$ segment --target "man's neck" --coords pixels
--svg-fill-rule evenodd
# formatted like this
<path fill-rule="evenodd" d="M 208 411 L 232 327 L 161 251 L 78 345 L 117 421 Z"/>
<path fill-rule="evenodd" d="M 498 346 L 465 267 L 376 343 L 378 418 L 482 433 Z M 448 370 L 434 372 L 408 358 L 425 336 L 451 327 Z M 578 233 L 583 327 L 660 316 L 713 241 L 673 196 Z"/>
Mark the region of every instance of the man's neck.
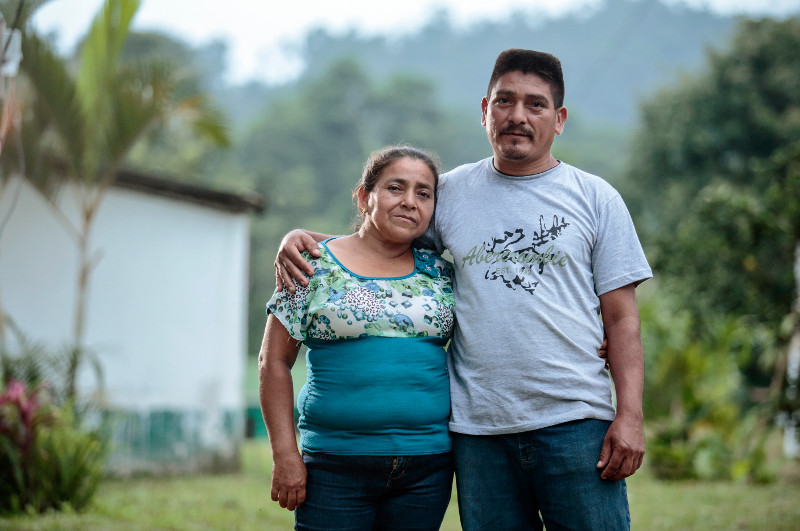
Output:
<path fill-rule="evenodd" d="M 533 175 L 547 171 L 558 165 L 559 161 L 551 155 L 544 159 L 533 163 L 527 162 L 519 162 L 500 159 L 495 153 L 493 160 L 494 168 L 504 174 L 514 176 L 522 176 Z"/>

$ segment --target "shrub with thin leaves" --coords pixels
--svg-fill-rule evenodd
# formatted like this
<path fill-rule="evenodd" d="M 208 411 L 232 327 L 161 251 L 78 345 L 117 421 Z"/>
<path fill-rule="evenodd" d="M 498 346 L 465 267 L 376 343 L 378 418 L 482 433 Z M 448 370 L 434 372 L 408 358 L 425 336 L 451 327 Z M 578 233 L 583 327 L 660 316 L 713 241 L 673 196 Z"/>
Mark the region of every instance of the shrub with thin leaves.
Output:
<path fill-rule="evenodd" d="M 51 509 L 58 509 L 68 506 L 78 511 L 86 507 L 96 490 L 103 473 L 105 450 L 103 439 L 98 432 L 82 430 L 76 425 L 70 405 L 58 407 L 49 401 L 45 387 L 28 388 L 19 380 L 10 380 L 0 395 L 0 514 L 17 513 L 29 511 L 42 512 Z"/>

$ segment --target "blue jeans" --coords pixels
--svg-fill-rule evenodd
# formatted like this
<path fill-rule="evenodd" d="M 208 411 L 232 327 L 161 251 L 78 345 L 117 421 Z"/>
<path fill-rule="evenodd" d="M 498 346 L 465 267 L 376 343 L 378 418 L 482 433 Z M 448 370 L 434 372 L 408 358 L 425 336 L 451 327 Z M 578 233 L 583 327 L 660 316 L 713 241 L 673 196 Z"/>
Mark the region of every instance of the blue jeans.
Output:
<path fill-rule="evenodd" d="M 354 531 L 393 530 L 439 530 L 450 500 L 453 480 L 453 453 L 412 456 L 350 456 L 313 453 L 303 453 L 307 474 L 306 501 L 295 510 L 296 530 Z"/>
<path fill-rule="evenodd" d="M 596 468 L 604 437 L 611 422 L 606 421 L 587 419 L 516 434 L 489 436 L 477 436 L 452 433 L 456 466 L 456 481 L 461 522 L 464 531 L 487 530 L 541 530 L 543 523 L 548 531 L 564 529 L 577 530 L 630 530 L 630 521 L 625 480 L 614 482 L 600 479 L 600 471 Z"/>

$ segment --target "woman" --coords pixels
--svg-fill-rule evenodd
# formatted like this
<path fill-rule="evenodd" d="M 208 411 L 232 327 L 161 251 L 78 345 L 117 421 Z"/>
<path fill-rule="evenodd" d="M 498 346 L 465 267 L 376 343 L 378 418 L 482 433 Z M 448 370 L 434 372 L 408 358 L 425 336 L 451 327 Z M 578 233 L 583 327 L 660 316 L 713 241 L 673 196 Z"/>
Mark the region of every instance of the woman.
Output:
<path fill-rule="evenodd" d="M 275 293 L 267 305 L 268 319 L 259 359 L 260 401 L 273 452 L 272 499 L 289 510 L 295 509 L 296 529 L 439 529 L 450 499 L 453 468 L 447 424 L 449 416 L 449 386 L 444 347 L 453 330 L 453 299 L 450 264 L 434 253 L 413 248 L 410 243 L 425 232 L 433 214 L 439 167 L 430 153 L 408 146 L 391 146 L 371 154 L 353 197 L 361 216 L 356 233 L 320 242 L 321 258 L 306 257 L 316 270 L 307 287 Z M 308 379 L 297 400 L 302 454 L 298 451 L 293 419 L 293 391 L 290 371 L 302 342 L 307 346 Z"/>

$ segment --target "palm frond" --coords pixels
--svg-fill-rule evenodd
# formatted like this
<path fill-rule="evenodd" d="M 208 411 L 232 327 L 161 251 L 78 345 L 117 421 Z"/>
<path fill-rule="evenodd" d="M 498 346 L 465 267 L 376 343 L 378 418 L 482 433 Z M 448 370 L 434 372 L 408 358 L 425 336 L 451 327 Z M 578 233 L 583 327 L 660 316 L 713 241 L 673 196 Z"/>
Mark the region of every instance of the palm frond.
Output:
<path fill-rule="evenodd" d="M 99 185 L 101 190 L 108 185 L 135 143 L 151 128 L 174 118 L 188 125 L 196 135 L 217 145 L 228 146 L 230 142 L 224 114 L 205 95 L 195 94 L 176 102 L 177 77 L 174 66 L 163 60 L 121 61 L 121 51 L 132 20 L 140 4 L 140 0 L 107 0 L 102 10 L 96 17 L 82 46 L 79 67 L 76 77 L 71 76 L 64 59 L 57 57 L 47 42 L 35 35 L 27 36 L 23 41 L 23 67 L 37 95 L 30 110 L 37 116 L 25 125 L 32 129 L 33 137 L 25 133 L 26 144 L 25 153 L 29 172 L 34 172 L 32 182 L 39 182 L 43 191 L 53 189 L 52 181 L 58 181 L 58 171 L 55 179 L 48 180 L 47 172 L 63 157 L 67 173 L 85 183 Z"/>
<path fill-rule="evenodd" d="M 130 24 L 140 4 L 139 0 L 106 0 L 105 4 L 94 20 L 82 47 L 80 65 L 77 82 L 85 109 L 89 113 L 99 113 L 101 117 L 108 106 L 110 95 L 105 91 L 119 64 L 122 48 L 129 31 Z"/>
<path fill-rule="evenodd" d="M 71 174 L 79 175 L 84 164 L 87 124 L 79 101 L 75 83 L 62 59 L 56 55 L 49 44 L 36 34 L 25 35 L 22 45 L 25 59 L 22 63 L 22 69 L 35 94 L 37 113 L 43 115 L 37 118 L 38 124 L 37 130 L 42 133 L 50 126 L 57 132 L 63 147 L 61 155 Z M 31 152 L 36 150 L 31 146 Z"/>
<path fill-rule="evenodd" d="M 199 94 L 188 97 L 177 103 L 174 109 L 175 115 L 188 124 L 197 135 L 219 146 L 230 147 L 229 127 L 224 112 L 211 101 L 209 97 L 203 94 Z"/>
<path fill-rule="evenodd" d="M 107 181 L 113 178 L 113 174 L 125 158 L 136 141 L 144 135 L 148 129 L 166 118 L 169 112 L 169 101 L 176 85 L 171 71 L 158 62 L 135 62 L 119 67 L 109 89 L 114 96 L 109 109 L 110 117 L 105 137 L 105 148 L 101 159 L 102 175 L 101 181 Z"/>
<path fill-rule="evenodd" d="M 46 112 L 37 111 L 38 101 L 32 93 L 30 99 L 18 103 L 19 112 L 21 116 L 20 127 L 12 131 L 4 150 L 1 162 L 4 170 L 16 175 L 23 176 L 47 198 L 55 199 L 63 184 L 69 179 L 70 172 L 65 160 L 65 150 L 62 138 L 54 126 L 53 121 Z"/>

